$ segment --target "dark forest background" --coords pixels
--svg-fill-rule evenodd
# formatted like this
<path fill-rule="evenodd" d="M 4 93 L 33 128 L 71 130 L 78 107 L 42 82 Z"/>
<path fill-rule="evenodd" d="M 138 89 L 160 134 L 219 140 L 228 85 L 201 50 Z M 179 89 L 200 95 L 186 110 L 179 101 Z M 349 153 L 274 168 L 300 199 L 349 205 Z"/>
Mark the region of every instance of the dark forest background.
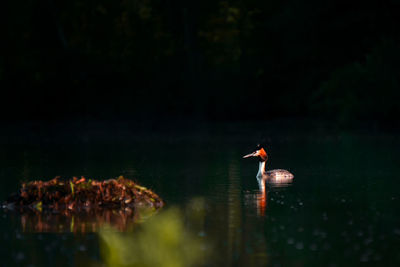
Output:
<path fill-rule="evenodd" d="M 399 113 L 400 33 L 398 18 L 400 11 L 400 1 L 316 1 L 270 1 L 242 0 L 222 1 L 124 0 L 120 1 L 90 0 L 51 1 L 25 0 L 4 2 L 5 33 L 3 32 L 0 65 L 0 83 L 1 87 L 0 116 L 3 121 L 25 120 L 102 119 L 172 119 L 221 120 L 271 119 L 286 117 L 306 117 L 323 118 L 346 126 L 361 121 L 397 127 Z"/>

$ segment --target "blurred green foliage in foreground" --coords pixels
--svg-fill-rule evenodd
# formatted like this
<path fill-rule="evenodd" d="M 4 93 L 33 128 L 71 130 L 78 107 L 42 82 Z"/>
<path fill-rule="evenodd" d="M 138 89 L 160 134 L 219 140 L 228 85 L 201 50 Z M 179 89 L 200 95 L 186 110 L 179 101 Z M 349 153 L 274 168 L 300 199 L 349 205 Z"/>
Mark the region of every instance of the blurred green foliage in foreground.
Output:
<path fill-rule="evenodd" d="M 200 264 L 206 255 L 204 248 L 205 244 L 200 237 L 196 236 L 185 227 L 183 215 L 178 208 L 172 207 L 161 212 L 144 223 L 132 232 L 128 233 L 120 232 L 116 232 L 110 228 L 100 231 L 101 246 L 101 254 L 104 261 L 108 266 L 172 266 L 176 267 L 193 266 Z"/>

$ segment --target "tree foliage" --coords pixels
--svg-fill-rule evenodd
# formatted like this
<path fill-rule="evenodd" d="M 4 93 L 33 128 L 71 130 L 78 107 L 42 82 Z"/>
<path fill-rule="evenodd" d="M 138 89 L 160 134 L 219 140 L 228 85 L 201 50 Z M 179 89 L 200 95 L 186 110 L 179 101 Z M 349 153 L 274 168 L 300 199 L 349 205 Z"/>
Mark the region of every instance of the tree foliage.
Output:
<path fill-rule="evenodd" d="M 396 17 L 400 6 L 397 1 L 348 2 L 331 0 L 323 2 L 312 0 L 305 2 L 291 1 L 243 1 L 239 0 L 197 1 L 152 0 L 88 1 L 76 0 L 64 2 L 27 0 L 22 4 L 15 2 L 8 3 L 7 30 L 5 34 L 6 44 L 0 64 L 0 80 L 7 86 L 23 90 L 25 95 L 38 105 L 24 99 L 20 104 L 27 106 L 37 115 L 48 114 L 48 109 L 60 108 L 66 115 L 85 114 L 92 116 L 121 115 L 147 116 L 160 114 L 198 116 L 202 118 L 246 118 L 317 114 L 343 120 L 373 117 L 380 120 L 398 110 L 393 97 L 398 90 L 398 61 L 399 29 Z M 61 95 L 61 101 L 53 105 L 55 95 Z M 242 109 L 250 105 L 252 109 Z"/>

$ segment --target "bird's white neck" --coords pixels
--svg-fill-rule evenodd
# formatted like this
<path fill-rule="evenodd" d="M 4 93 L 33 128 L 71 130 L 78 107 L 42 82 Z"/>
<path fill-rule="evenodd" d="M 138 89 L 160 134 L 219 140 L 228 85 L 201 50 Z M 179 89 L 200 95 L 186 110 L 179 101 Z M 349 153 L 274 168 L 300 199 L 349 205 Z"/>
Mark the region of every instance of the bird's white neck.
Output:
<path fill-rule="evenodd" d="M 259 164 L 259 169 L 257 174 L 257 178 L 258 178 L 262 177 L 265 173 L 265 171 L 266 161 L 260 161 Z"/>
<path fill-rule="evenodd" d="M 265 178 L 264 180 L 266 161 L 260 161 L 259 164 L 259 169 L 256 177 L 257 177 L 258 182 L 259 184 L 259 188 L 261 192 L 265 192 Z"/>

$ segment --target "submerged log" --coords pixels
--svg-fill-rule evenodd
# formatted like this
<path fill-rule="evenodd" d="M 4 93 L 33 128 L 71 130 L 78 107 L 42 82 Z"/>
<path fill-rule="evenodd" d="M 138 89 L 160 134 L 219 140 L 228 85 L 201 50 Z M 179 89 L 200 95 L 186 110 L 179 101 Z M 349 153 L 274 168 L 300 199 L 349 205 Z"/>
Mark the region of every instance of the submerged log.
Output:
<path fill-rule="evenodd" d="M 101 209 L 106 208 L 108 209 L 133 208 L 139 205 L 143 205 L 157 209 L 163 206 L 163 200 L 156 194 L 150 190 L 132 181 L 121 176 L 119 178 L 102 181 L 93 180 L 82 177 L 79 179 L 75 177 L 70 180 L 63 180 L 57 177 L 49 181 L 32 181 L 27 183 L 23 183 L 21 188 L 18 193 L 9 197 L 3 206 L 7 208 L 20 207 L 34 209 L 40 211 L 44 210 L 55 212 L 61 212 L 66 210 L 73 211 L 81 211 L 91 209 Z"/>

